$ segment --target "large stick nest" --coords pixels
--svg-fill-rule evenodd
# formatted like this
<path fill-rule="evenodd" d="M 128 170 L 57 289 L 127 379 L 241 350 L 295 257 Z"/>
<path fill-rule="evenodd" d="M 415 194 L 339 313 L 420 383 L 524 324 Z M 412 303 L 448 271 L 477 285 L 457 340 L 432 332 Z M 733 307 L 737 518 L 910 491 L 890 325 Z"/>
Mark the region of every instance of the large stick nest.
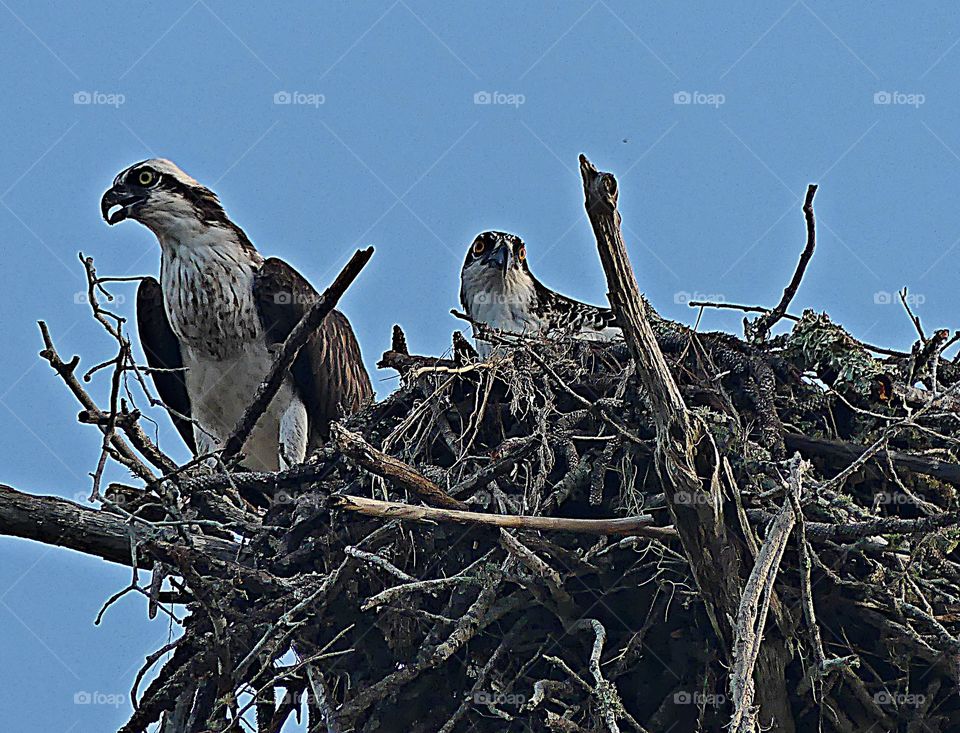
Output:
<path fill-rule="evenodd" d="M 268 476 L 195 464 L 140 487 L 109 486 L 103 507 L 131 524 L 139 568 L 153 569 L 153 583 L 139 590 L 182 623 L 183 635 L 148 660 L 160 670 L 149 684 L 134 686 L 136 710 L 123 732 L 143 731 L 162 720 L 163 731 L 279 730 L 290 716 L 307 715 L 310 731 L 720 731 L 740 714 L 768 729 L 808 731 L 950 731 L 960 729 L 960 560 L 956 548 L 960 474 L 957 433 L 960 364 L 940 357 L 947 336 L 940 331 L 907 354 L 877 355 L 823 315 L 806 311 L 786 335 L 700 333 L 658 318 L 648 317 L 690 414 L 705 431 L 696 444 L 715 444 L 717 461 L 697 472 L 719 492 L 678 492 L 666 470 L 648 395 L 624 344 L 601 345 L 563 338 L 503 340 L 491 361 L 481 364 L 458 333 L 450 359 L 410 355 L 399 328 L 381 364 L 401 373 L 401 386 L 385 400 L 341 422 L 326 450 L 294 470 Z M 696 555 L 682 539 L 678 511 L 708 501 L 728 540 L 720 556 Z M 596 519 L 583 531 L 516 529 L 481 523 L 502 516 Z M 700 571 L 712 568 L 743 588 L 744 602 L 731 608 L 699 587 Z M 88 420 L 118 432 L 134 413 L 116 404 Z M 745 680 L 737 677 L 745 643 L 757 637 Z M 639 517 L 631 532 L 603 520 Z M 420 518 L 395 513 L 427 502 Z M 449 514 L 458 507 L 486 517 Z"/>

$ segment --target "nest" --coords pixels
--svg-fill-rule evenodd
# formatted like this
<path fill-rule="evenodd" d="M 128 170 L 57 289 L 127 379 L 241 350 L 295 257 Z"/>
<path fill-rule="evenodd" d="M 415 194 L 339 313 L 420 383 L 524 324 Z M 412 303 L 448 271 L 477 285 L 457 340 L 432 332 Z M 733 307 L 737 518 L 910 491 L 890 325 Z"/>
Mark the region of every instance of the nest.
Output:
<path fill-rule="evenodd" d="M 411 355 L 399 327 L 380 365 L 398 371 L 402 384 L 389 398 L 333 426 L 330 445 L 303 465 L 277 474 L 249 473 L 196 461 L 137 487 L 109 486 L 102 511 L 85 510 L 75 524 L 115 517 L 122 537 L 112 560 L 129 551 L 133 565 L 153 571 L 150 586 L 127 588 L 149 597 L 149 613 L 168 612 L 184 633 L 151 656 L 133 684 L 134 713 L 121 733 L 142 732 L 162 720 L 162 731 L 279 731 L 289 718 L 306 716 L 309 731 L 505 732 L 734 731 L 951 731 L 960 729 L 960 556 L 958 552 L 960 365 L 941 356 L 949 334 L 924 335 L 910 354 L 862 345 L 822 313 L 804 312 L 785 335 L 769 338 L 772 321 L 786 316 L 786 304 L 746 324 L 747 338 L 692 330 L 660 318 L 644 302 L 617 288 L 605 258 L 615 310 L 626 315 L 625 343 L 599 344 L 568 338 L 532 339 L 482 333 L 497 344 L 493 358 L 483 363 L 457 332 L 450 358 Z M 164 466 L 115 394 L 110 412 L 86 414 L 106 431 L 105 452 L 124 459 L 113 440 L 121 431 L 156 466 Z M 615 209 L 616 189 L 584 168 L 588 208 L 605 259 L 602 212 L 588 203 L 596 180 Z M 64 376 L 77 364 L 60 361 L 46 331 L 48 361 Z M 149 685 L 141 678 L 165 657 Z"/>
<path fill-rule="evenodd" d="M 679 536 L 658 465 L 656 421 L 626 349 L 567 340 L 511 342 L 490 363 L 478 363 L 461 342 L 450 360 L 408 355 L 400 332 L 382 362 L 404 374 L 400 390 L 334 429 L 334 445 L 308 465 L 277 475 L 186 471 L 167 496 L 188 537 L 198 531 L 242 545 L 239 564 L 143 537 L 162 577 L 174 576 L 173 590 L 157 597 L 187 606 L 183 635 L 124 731 L 141 731 L 164 711 L 189 710 L 211 730 L 254 708 L 262 730 L 273 730 L 304 703 L 315 730 L 504 731 L 719 730 L 729 722 L 732 704 L 726 655 L 696 577 Z M 758 633 L 757 687 L 771 684 L 759 704 L 758 718 L 780 730 L 955 730 L 960 721 L 956 689 L 960 580 L 956 543 L 956 416 L 951 373 L 934 392 L 900 387 L 916 365 L 916 357 L 877 359 L 824 316 L 807 312 L 790 333 L 759 348 L 725 334 L 701 334 L 658 320 L 658 340 L 687 405 L 720 454 L 721 491 L 671 497 L 680 508 L 717 500 L 730 556 L 712 559 L 749 589 L 752 579 L 768 616 Z M 456 505 L 479 517 L 587 519 L 577 531 L 517 529 L 458 519 Z M 782 545 L 775 567 L 754 578 L 763 550 L 776 541 Z M 402 512 L 425 499 L 437 507 L 409 517 Z M 242 496 L 269 505 L 257 513 Z M 631 529 L 615 526 L 624 517 L 638 521 Z M 200 530 L 190 519 L 215 520 Z"/>

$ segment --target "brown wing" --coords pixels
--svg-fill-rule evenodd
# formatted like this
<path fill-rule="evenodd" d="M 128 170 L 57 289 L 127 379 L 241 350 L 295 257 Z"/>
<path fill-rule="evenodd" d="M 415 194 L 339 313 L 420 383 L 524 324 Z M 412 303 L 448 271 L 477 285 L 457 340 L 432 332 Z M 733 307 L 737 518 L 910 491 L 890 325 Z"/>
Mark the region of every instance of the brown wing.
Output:
<path fill-rule="evenodd" d="M 143 278 L 137 292 L 137 324 L 140 340 L 149 366 L 155 369 L 168 369 L 180 371 L 151 372 L 151 375 L 160 398 L 169 409 L 189 418 L 191 414 L 190 400 L 187 390 L 179 342 L 172 330 L 163 305 L 162 289 L 157 280 L 151 277 Z M 187 420 L 171 412 L 170 416 L 175 426 L 191 450 L 196 455 L 196 449 L 192 424 Z"/>
<path fill-rule="evenodd" d="M 341 312 L 335 310 L 328 314 L 317 331 L 301 351 L 291 370 L 298 393 L 306 405 L 310 422 L 309 450 L 317 448 L 328 436 L 330 422 L 360 409 L 372 401 L 373 391 L 369 376 L 363 364 L 359 346 L 348 320 Z M 265 261 L 255 279 L 254 294 L 262 324 L 271 343 L 281 343 L 288 335 L 319 296 L 315 289 L 291 266 L 276 257 Z"/>

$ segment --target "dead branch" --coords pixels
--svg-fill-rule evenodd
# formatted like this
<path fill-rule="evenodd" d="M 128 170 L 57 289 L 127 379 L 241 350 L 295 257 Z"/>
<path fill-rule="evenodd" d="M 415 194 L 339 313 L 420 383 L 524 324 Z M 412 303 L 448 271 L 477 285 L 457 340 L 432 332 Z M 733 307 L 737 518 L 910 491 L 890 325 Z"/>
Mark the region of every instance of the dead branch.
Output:
<path fill-rule="evenodd" d="M 43 321 L 38 322 L 45 348 L 40 352 L 40 356 L 46 360 L 88 413 L 100 414 L 100 410 L 94 401 L 76 378 L 75 371 L 79 363 L 79 356 L 75 356 L 68 362 L 64 362 L 59 355 L 53 343 L 47 324 Z M 119 460 L 141 479 L 151 481 L 155 478 L 150 470 L 123 439 L 113 432 L 110 436 L 110 444 L 116 452 Z M 108 425 L 98 425 L 104 434 L 108 434 Z"/>
<path fill-rule="evenodd" d="M 374 474 L 391 480 L 400 488 L 411 492 L 430 506 L 451 509 L 467 509 L 466 504 L 451 497 L 433 482 L 423 476 L 409 465 L 372 447 L 358 434 L 351 432 L 339 424 L 332 424 L 331 429 L 331 436 L 338 449 L 349 459 Z"/>
<path fill-rule="evenodd" d="M 132 565 L 129 522 L 117 515 L 85 507 L 63 499 L 27 494 L 0 483 L 0 533 L 67 548 L 126 566 Z M 240 547 L 233 543 L 211 537 L 196 537 L 195 552 L 226 562 L 234 562 L 240 553 Z M 176 534 L 174 530 L 159 531 L 154 541 L 160 545 L 174 540 Z M 138 550 L 141 564 L 148 564 L 148 554 L 143 546 Z"/>
<path fill-rule="evenodd" d="M 730 675 L 730 691 L 734 708 L 729 728 L 736 733 L 755 733 L 766 725 L 757 719 L 757 711 L 754 706 L 755 687 L 754 670 L 759 656 L 771 596 L 786 546 L 796 520 L 791 499 L 788 497 L 779 513 L 771 524 L 744 589 L 737 615 L 733 656 L 734 663 Z M 799 496 L 804 467 L 797 457 L 792 467 L 787 491 L 793 496 Z M 775 680 L 765 679 L 762 684 L 772 684 Z"/>
<path fill-rule="evenodd" d="M 755 338 L 759 341 L 763 341 L 776 323 L 784 317 L 789 306 L 799 287 L 816 245 L 816 232 L 813 200 L 818 187 L 816 184 L 809 184 L 803 206 L 807 234 L 806 243 L 791 281 L 784 290 L 781 300 L 773 310 L 757 319 L 753 325 L 752 331 Z"/>
<path fill-rule="evenodd" d="M 612 174 L 600 172 L 581 154 L 580 165 L 588 216 L 593 227 L 609 290 L 608 297 L 634 359 L 639 377 L 649 399 L 656 426 L 658 467 L 675 526 L 710 614 L 711 621 L 724 648 L 732 649 L 733 635 L 729 620 L 739 604 L 740 590 L 736 561 L 725 568 L 718 562 L 720 558 L 731 558 L 732 545 L 726 535 L 721 511 L 720 488 L 718 474 L 701 483 L 697 466 L 697 454 L 703 455 L 705 465 L 717 464 L 712 444 L 699 423 L 690 419 L 682 397 L 651 329 L 621 234 L 617 183 Z"/>
<path fill-rule="evenodd" d="M 446 522 L 492 526 L 506 528 L 548 531 L 558 531 L 605 535 L 629 535 L 646 536 L 665 539 L 675 536 L 670 528 L 650 526 L 654 518 L 646 515 L 628 518 L 604 519 L 571 519 L 554 517 L 497 515 L 476 512 L 418 506 L 347 495 L 337 495 L 331 498 L 331 505 L 336 508 L 365 515 L 391 519 L 404 519 L 422 522 Z"/>

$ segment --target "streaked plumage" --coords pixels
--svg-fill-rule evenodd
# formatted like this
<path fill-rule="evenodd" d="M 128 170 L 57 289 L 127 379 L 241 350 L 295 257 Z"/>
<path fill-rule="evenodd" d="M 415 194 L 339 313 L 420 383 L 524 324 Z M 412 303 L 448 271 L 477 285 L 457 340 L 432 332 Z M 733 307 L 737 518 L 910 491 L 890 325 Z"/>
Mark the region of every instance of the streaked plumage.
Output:
<path fill-rule="evenodd" d="M 553 337 L 568 335 L 585 340 L 612 341 L 621 337 L 621 331 L 611 310 L 576 301 L 546 287 L 531 272 L 527 261 L 525 244 L 517 235 L 496 231 L 487 231 L 478 235 L 470 245 L 461 273 L 460 301 L 465 311 L 473 320 L 504 332 Z M 477 346 L 481 357 L 486 358 L 492 351 L 489 343 L 478 339 Z"/>
<path fill-rule="evenodd" d="M 102 214 L 110 225 L 131 217 L 148 227 L 157 236 L 161 249 L 160 281 L 145 277 L 137 293 L 138 331 L 149 366 L 172 371 L 153 372 L 153 381 L 178 430 L 195 454 L 216 450 L 231 433 L 273 361 L 273 347 L 284 340 L 318 295 L 308 282 L 288 264 L 276 258 L 264 259 L 241 229 L 227 217 L 216 195 L 167 160 L 151 159 L 137 164 L 120 173 L 101 201 Z M 350 324 L 342 314 L 333 310 L 300 353 L 286 381 L 243 448 L 245 466 L 257 470 L 275 470 L 298 463 L 327 437 L 329 422 L 360 408 L 372 399 L 372 387 Z"/>

